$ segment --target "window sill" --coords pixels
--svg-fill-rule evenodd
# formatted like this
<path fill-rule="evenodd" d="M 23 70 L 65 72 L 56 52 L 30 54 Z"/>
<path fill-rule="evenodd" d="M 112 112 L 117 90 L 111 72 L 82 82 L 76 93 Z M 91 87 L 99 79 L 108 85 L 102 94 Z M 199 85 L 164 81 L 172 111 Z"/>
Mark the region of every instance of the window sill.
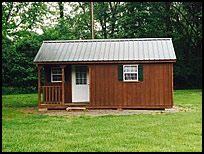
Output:
<path fill-rule="evenodd" d="M 63 81 L 51 81 L 51 83 L 61 83 Z"/>
<path fill-rule="evenodd" d="M 123 81 L 121 82 L 128 83 L 139 83 L 143 81 Z"/>

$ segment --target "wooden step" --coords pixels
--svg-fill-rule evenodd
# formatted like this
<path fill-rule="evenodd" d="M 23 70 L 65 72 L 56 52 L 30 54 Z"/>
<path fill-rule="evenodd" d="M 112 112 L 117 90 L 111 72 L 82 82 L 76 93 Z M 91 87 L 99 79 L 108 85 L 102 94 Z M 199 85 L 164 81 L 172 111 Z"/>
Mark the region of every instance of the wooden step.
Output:
<path fill-rule="evenodd" d="M 68 111 L 77 110 L 81 110 L 86 111 L 86 108 L 84 107 L 67 107 L 66 110 Z"/>
<path fill-rule="evenodd" d="M 89 103 L 65 103 L 65 105 L 67 105 L 69 107 L 84 107 L 89 105 Z"/>

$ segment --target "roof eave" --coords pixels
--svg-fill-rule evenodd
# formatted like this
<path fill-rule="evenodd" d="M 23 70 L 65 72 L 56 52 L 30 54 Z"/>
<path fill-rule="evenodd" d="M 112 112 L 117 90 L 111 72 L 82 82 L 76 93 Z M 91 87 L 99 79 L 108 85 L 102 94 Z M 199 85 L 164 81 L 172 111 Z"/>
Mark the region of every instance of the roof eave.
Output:
<path fill-rule="evenodd" d="M 55 61 L 51 61 L 37 62 L 33 62 L 33 63 L 38 65 L 39 64 L 119 64 L 124 63 L 122 64 L 129 63 L 172 63 L 176 62 L 176 59 L 170 59 L 168 60 L 130 60 L 114 61 L 57 61 L 59 62 Z"/>

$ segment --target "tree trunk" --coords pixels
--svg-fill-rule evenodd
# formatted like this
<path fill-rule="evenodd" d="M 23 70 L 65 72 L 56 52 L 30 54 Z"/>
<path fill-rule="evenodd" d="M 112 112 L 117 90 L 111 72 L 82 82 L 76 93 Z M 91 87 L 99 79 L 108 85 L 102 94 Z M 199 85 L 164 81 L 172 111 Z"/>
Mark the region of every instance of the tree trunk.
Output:
<path fill-rule="evenodd" d="M 62 2 L 58 2 L 58 4 L 60 12 L 60 19 L 63 19 L 64 15 L 64 7 Z"/>

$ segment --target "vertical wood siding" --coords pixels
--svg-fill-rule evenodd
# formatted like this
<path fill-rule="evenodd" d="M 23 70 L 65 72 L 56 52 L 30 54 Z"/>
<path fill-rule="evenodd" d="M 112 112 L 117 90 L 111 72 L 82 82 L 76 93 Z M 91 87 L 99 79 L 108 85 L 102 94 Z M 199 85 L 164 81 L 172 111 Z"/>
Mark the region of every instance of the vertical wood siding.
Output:
<path fill-rule="evenodd" d="M 65 75 L 68 72 L 67 76 L 68 74 L 69 76 L 68 81 L 65 80 L 65 103 L 71 103 L 72 101 L 71 85 L 71 65 L 67 65 L 65 69 Z M 50 73 L 49 71 L 48 71 L 51 66 L 47 65 L 44 69 L 44 86 L 62 86 L 62 83 L 60 82 L 47 82 L 49 81 L 48 78 L 50 78 L 49 72 Z"/>
<path fill-rule="evenodd" d="M 139 82 L 126 82 L 118 80 L 118 64 L 103 64 L 88 65 L 91 70 L 89 76 L 90 74 L 90 105 L 87 107 L 94 108 L 168 108 L 172 107 L 173 103 L 173 63 L 161 63 L 159 64 L 143 64 L 143 81 Z M 65 82 L 65 103 L 72 103 L 71 72 L 71 66 L 69 65 L 65 68 L 65 72 L 69 72 L 69 80 Z M 50 66 L 46 66 L 44 70 L 44 86 L 62 86 L 61 82 L 57 83 L 48 82 L 48 77 L 50 77 L 48 74 Z"/>
<path fill-rule="evenodd" d="M 139 82 L 126 82 L 118 80 L 118 65 L 114 64 L 110 65 L 111 64 L 105 65 L 90 65 L 91 71 L 91 78 L 90 99 L 90 103 L 89 107 L 94 108 L 119 108 L 120 105 L 123 108 L 168 108 L 172 107 L 173 103 L 173 99 L 172 95 L 173 95 L 172 87 L 173 73 L 172 69 L 173 65 L 172 63 L 161 63 L 159 64 L 143 64 L 143 81 Z"/>

